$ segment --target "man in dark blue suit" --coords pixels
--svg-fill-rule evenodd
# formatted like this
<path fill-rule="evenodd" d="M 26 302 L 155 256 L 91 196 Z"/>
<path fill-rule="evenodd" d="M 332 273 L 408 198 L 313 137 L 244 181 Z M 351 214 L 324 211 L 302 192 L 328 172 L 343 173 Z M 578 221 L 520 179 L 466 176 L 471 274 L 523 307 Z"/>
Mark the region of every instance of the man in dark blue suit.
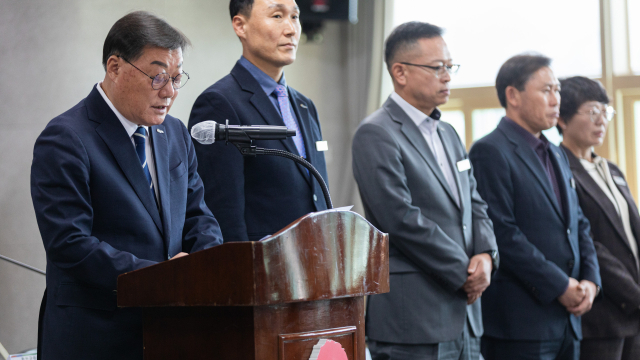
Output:
<path fill-rule="evenodd" d="M 300 34 L 299 10 L 294 0 L 230 0 L 230 11 L 233 27 L 243 46 L 243 55 L 229 74 L 204 91 L 194 103 L 189 122 L 189 128 L 202 121 L 212 120 L 233 125 L 284 125 L 297 131 L 297 136 L 285 140 L 255 141 L 256 146 L 289 151 L 303 157 L 316 167 L 326 182 L 327 176 L 321 130 L 317 112 L 313 102 L 286 84 L 283 67 L 294 62 Z M 326 203 L 320 186 L 307 170 L 288 159 L 264 156 L 255 158 L 244 158 L 235 146 L 216 143 L 212 145 L 195 145 L 199 168 L 206 190 L 206 203 L 220 222 L 225 241 L 254 241 L 276 232 L 296 219 L 310 212 L 326 209 Z"/>
<path fill-rule="evenodd" d="M 482 353 L 486 359 L 578 359 L 581 334 L 580 316 L 590 309 L 601 283 L 595 249 L 589 234 L 590 227 L 579 206 L 575 185 L 566 155 L 557 147 L 549 143 L 541 132 L 556 125 L 559 114 L 559 83 L 549 66 L 551 60 L 543 56 L 521 55 L 509 59 L 501 68 L 496 80 L 496 86 L 501 105 L 506 108 L 506 115 L 493 132 L 475 143 L 470 152 L 480 194 L 489 206 L 488 213 L 492 221 L 501 257 L 501 266 L 483 297 L 482 306 L 485 331 L 482 341 Z"/>
<path fill-rule="evenodd" d="M 105 41 L 103 55 L 106 77 L 78 104 L 50 122 L 36 141 L 31 176 L 32 200 L 47 256 L 47 289 L 44 296 L 39 327 L 39 357 L 43 359 L 141 359 L 143 351 L 141 313 L 139 309 L 118 309 L 116 303 L 118 275 L 220 244 L 222 239 L 218 223 L 203 201 L 204 189 L 197 172 L 197 161 L 192 142 L 185 127 L 180 120 L 167 115 L 172 103 L 189 76 L 182 71 L 182 52 L 189 40 L 164 21 L 147 12 L 133 12 L 114 23 Z"/>

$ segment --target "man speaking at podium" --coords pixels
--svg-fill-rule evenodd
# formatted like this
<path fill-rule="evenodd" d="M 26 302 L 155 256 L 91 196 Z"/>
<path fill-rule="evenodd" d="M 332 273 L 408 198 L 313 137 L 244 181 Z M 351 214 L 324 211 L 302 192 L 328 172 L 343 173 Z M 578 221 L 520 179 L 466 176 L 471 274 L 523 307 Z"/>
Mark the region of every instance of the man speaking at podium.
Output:
<path fill-rule="evenodd" d="M 208 120 L 224 123 L 228 120 L 230 125 L 277 125 L 296 130 L 297 136 L 284 140 L 256 141 L 255 146 L 284 150 L 299 155 L 316 167 L 327 183 L 327 176 L 320 125 L 317 112 L 313 102 L 286 84 L 283 67 L 294 62 L 301 30 L 299 19 L 299 9 L 294 0 L 231 0 L 229 8 L 234 30 L 242 43 L 243 55 L 229 74 L 204 91 L 194 103 L 189 122 L 189 128 L 200 122 Z M 243 157 L 235 146 L 217 143 L 212 145 L 195 144 L 199 165 L 198 171 L 204 182 L 206 203 L 220 222 L 225 241 L 255 241 L 275 232 L 307 213 L 327 209 L 320 185 L 312 178 L 307 170 L 288 159 L 276 157 Z"/>
<path fill-rule="evenodd" d="M 50 122 L 36 141 L 31 174 L 31 193 L 37 219 L 47 256 L 47 285 L 40 315 L 38 356 L 44 360 L 71 359 L 143 359 L 141 310 L 137 309 L 118 309 L 116 299 L 117 275 L 220 244 L 222 239 L 218 223 L 204 203 L 202 182 L 197 173 L 197 162 L 192 142 L 183 123 L 167 114 L 181 87 L 187 82 L 189 76 L 182 71 L 182 51 L 190 43 L 185 36 L 163 20 L 147 12 L 133 12 L 118 20 L 111 29 L 104 43 L 103 60 L 106 76 L 80 103 Z"/>

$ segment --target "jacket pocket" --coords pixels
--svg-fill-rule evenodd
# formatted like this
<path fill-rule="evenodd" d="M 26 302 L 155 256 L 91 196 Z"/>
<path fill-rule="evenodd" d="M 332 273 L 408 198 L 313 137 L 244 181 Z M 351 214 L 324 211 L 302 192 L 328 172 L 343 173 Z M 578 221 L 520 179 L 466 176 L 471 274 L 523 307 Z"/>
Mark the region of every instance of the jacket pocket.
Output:
<path fill-rule="evenodd" d="M 56 297 L 56 305 L 61 306 L 70 306 L 109 311 L 115 311 L 117 308 L 117 295 L 116 291 L 89 287 L 72 283 L 63 283 L 58 286 Z"/>
<path fill-rule="evenodd" d="M 181 161 L 177 166 L 170 170 L 170 178 L 171 182 L 175 181 L 181 177 L 185 174 L 187 170 L 185 164 L 184 166 L 184 162 Z"/>

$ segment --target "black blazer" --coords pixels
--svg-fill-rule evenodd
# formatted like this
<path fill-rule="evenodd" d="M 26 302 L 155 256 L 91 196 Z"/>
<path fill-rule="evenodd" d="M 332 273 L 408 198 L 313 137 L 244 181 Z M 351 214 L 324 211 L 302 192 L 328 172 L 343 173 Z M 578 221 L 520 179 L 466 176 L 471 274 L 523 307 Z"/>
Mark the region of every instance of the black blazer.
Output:
<path fill-rule="evenodd" d="M 194 142 L 199 165 L 198 171 L 205 185 L 205 201 L 220 223 L 224 241 L 256 241 L 269 234 L 273 234 L 298 218 L 308 213 L 326 209 L 326 203 L 320 186 L 304 168 L 285 158 L 263 155 L 255 157 L 243 157 L 234 145 L 222 143 L 204 145 Z M 283 120 L 255 78 L 238 62 L 229 74 L 203 92 L 197 99 L 192 109 L 188 126 L 189 130 L 200 121 L 211 120 L 222 123 L 228 120 L 230 125 L 273 125 L 284 126 Z M 316 150 L 316 141 L 323 140 L 316 108 L 312 101 L 288 86 L 290 100 L 297 117 L 306 148 L 307 160 L 317 168 L 324 180 L 328 183 L 324 153 Z M 297 153 L 293 139 L 255 141 L 255 145 L 259 147 L 284 150 Z"/>
<path fill-rule="evenodd" d="M 585 215 L 591 223 L 591 232 L 597 253 L 603 285 L 603 300 L 594 302 L 592 310 L 583 316 L 583 333 L 586 338 L 617 337 L 628 337 L 640 334 L 640 285 L 636 261 L 631 249 L 620 218 L 610 200 L 584 168 L 577 157 L 568 148 L 562 147 L 568 158 L 576 182 L 579 201 Z M 628 203 L 631 228 L 637 241 L 640 234 L 640 215 L 626 183 L 623 185 L 616 183 L 617 187 Z M 608 162 L 611 175 L 622 183 L 625 177 L 615 164 Z"/>
<path fill-rule="evenodd" d="M 589 223 L 580 208 L 567 158 L 558 147 L 550 144 L 550 158 L 556 174 L 561 194 L 563 212 L 559 207 L 551 184 L 542 165 L 535 152 L 504 118 L 495 130 L 474 144 L 469 155 L 478 185 L 478 191 L 488 205 L 488 212 L 493 224 L 501 260 L 500 268 L 482 297 L 482 306 L 485 335 L 502 339 L 546 341 L 562 338 L 567 326 L 571 326 L 579 340 L 581 336 L 580 318 L 571 315 L 557 299 L 566 289 L 569 277 L 581 280 L 585 279 L 601 285 L 598 265 L 594 246 L 589 234 Z"/>

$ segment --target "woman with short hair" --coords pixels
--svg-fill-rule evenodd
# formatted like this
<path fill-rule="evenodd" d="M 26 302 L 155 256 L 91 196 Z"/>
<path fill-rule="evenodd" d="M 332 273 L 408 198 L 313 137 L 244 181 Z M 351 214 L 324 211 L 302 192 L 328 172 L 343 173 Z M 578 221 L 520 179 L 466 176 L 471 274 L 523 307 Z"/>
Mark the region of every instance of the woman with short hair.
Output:
<path fill-rule="evenodd" d="M 572 77 L 561 81 L 561 95 L 560 118 L 557 127 L 563 138 L 561 146 L 568 157 L 581 207 L 591 224 L 591 233 L 597 253 L 602 278 L 603 296 L 593 304 L 592 310 L 582 317 L 583 339 L 581 345 L 581 359 L 614 360 L 626 359 L 635 360 L 640 359 L 640 295 L 638 249 L 638 239 L 640 235 L 640 216 L 623 174 L 616 165 L 599 156 L 593 151 L 593 147 L 601 145 L 605 137 L 607 126 L 616 112 L 608 105 L 609 99 L 604 88 L 599 82 L 583 77 Z"/>

